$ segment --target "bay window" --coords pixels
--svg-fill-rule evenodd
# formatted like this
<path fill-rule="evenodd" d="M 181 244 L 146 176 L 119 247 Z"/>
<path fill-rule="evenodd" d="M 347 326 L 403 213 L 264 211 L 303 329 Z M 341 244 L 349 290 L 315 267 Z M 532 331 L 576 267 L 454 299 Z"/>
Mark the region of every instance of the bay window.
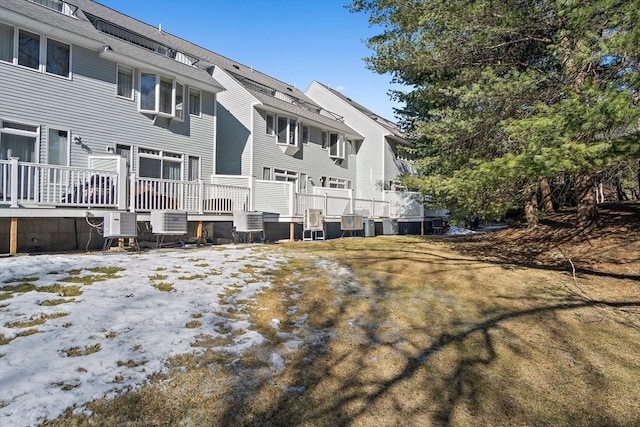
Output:
<path fill-rule="evenodd" d="M 183 119 L 183 108 L 184 86 L 173 79 L 154 73 L 140 72 L 140 86 L 139 111 L 143 113 L 154 114 L 159 116 L 179 119 Z"/>
<path fill-rule="evenodd" d="M 343 135 L 339 135 L 334 133 L 329 133 L 329 156 L 333 158 L 340 159 L 344 159 L 345 155 L 345 143 Z"/>
<path fill-rule="evenodd" d="M 298 141 L 297 120 L 292 118 L 282 117 L 277 117 L 277 143 L 280 144 L 298 146 Z"/>

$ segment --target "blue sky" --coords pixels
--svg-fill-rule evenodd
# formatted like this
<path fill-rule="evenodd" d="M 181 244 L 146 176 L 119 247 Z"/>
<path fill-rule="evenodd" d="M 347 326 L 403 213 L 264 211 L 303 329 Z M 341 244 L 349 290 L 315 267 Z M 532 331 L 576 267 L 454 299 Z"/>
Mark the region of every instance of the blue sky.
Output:
<path fill-rule="evenodd" d="M 293 85 L 304 91 L 314 79 L 337 90 L 385 118 L 396 121 L 393 109 L 399 105 L 391 100 L 387 92 L 394 86 L 390 84 L 391 76 L 377 74 L 367 68 L 363 59 L 371 54 L 365 43 L 365 39 L 377 33 L 376 28 L 370 28 L 365 14 L 352 14 L 344 7 L 348 0 L 111 0 L 96 0 L 102 4 L 151 25 L 157 26 L 162 23 L 162 29 L 196 44 Z"/>

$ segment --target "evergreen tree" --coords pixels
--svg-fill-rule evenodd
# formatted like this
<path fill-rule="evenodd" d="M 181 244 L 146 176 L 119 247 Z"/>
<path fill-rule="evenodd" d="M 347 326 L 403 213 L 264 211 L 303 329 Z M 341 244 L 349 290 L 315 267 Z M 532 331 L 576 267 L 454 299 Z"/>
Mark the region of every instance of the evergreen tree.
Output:
<path fill-rule="evenodd" d="M 367 61 L 370 68 L 379 73 L 390 73 L 395 81 L 409 88 L 392 94 L 404 107 L 397 112 L 404 125 L 415 137 L 420 176 L 406 179 L 408 184 L 429 194 L 434 203 L 445 205 L 460 214 L 482 214 L 496 217 L 515 205 L 524 206 L 530 224 L 535 224 L 538 184 L 561 174 L 573 176 L 578 206 L 578 219 L 583 222 L 593 220 L 597 214 L 591 177 L 605 169 L 610 163 L 639 156 L 638 127 L 640 114 L 636 108 L 639 100 L 640 6 L 639 1 L 594 0 L 590 1 L 510 0 L 445 1 L 427 0 L 356 0 L 350 5 L 351 11 L 368 13 L 370 24 L 382 27 L 382 32 L 366 41 L 374 53 Z"/>

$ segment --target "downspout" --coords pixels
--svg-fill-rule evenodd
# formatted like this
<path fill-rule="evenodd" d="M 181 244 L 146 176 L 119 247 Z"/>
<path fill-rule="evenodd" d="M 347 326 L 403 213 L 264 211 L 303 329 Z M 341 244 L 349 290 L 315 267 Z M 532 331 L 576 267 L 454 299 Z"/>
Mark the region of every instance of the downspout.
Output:
<path fill-rule="evenodd" d="M 212 172 L 214 176 L 217 174 L 217 93 L 213 93 L 214 99 L 214 116 L 213 121 L 214 125 L 213 140 L 213 170 Z M 211 177 L 210 180 L 211 182 Z"/>

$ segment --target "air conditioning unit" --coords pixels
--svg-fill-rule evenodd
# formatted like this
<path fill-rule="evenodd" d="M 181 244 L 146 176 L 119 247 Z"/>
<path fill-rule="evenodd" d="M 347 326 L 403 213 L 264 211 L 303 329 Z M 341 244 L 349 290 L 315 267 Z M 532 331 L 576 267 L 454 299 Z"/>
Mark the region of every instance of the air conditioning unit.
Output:
<path fill-rule="evenodd" d="M 121 212 L 109 212 L 104 216 L 103 237 L 107 238 L 120 237 L 137 237 L 136 212 Z"/>
<path fill-rule="evenodd" d="M 263 213 L 254 211 L 252 212 L 233 212 L 233 220 L 235 231 L 240 232 L 244 232 L 248 233 L 253 232 L 260 232 L 264 231 L 263 218 Z"/>
<path fill-rule="evenodd" d="M 182 211 L 164 210 L 155 210 L 151 212 L 150 219 L 152 230 L 154 234 L 177 235 L 183 235 L 187 233 L 187 213 Z"/>
<path fill-rule="evenodd" d="M 309 230 L 314 231 L 323 230 L 323 222 L 324 218 L 322 213 L 322 209 L 305 209 L 304 224 L 304 230 Z"/>
<path fill-rule="evenodd" d="M 356 230 L 361 230 L 364 228 L 363 215 L 358 215 L 353 214 L 351 215 L 341 215 L 341 230 L 347 230 L 351 231 Z"/>

